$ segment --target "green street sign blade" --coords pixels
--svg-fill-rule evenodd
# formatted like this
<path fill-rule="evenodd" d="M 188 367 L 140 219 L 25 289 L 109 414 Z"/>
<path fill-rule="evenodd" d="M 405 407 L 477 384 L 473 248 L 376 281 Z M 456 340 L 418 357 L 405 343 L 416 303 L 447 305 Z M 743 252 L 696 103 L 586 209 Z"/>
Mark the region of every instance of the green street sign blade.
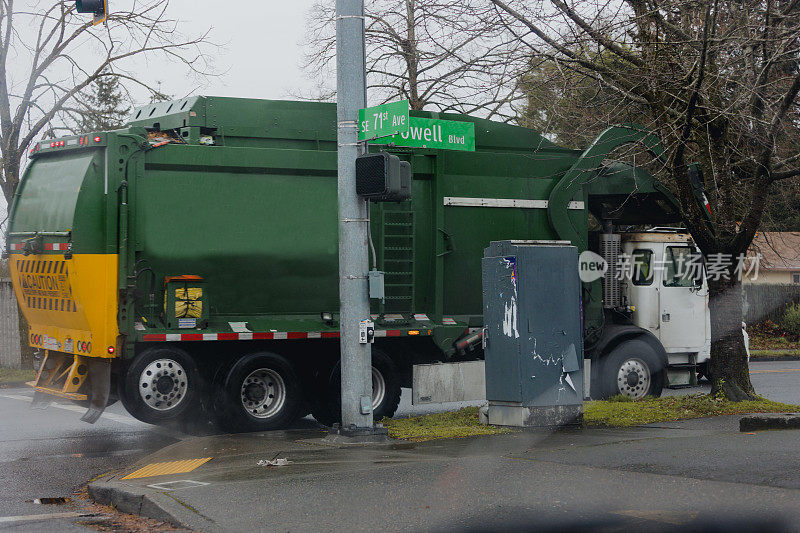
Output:
<path fill-rule="evenodd" d="M 435 119 L 430 119 L 411 117 L 408 131 L 389 137 L 373 141 L 373 144 L 389 144 L 407 147 L 469 151 L 475 151 L 475 132 L 474 123 Z"/>
<path fill-rule="evenodd" d="M 398 134 L 407 133 L 409 126 L 409 100 L 403 100 L 373 107 L 359 110 L 359 139 L 360 141 L 377 139 Z"/>

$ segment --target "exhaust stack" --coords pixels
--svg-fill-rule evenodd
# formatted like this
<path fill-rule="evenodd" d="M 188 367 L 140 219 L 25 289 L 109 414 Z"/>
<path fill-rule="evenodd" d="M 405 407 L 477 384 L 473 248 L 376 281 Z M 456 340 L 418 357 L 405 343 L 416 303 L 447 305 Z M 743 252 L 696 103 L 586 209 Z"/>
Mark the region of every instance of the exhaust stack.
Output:
<path fill-rule="evenodd" d="M 621 236 L 609 231 L 600 235 L 600 254 L 608 264 L 607 270 L 603 277 L 602 283 L 603 291 L 603 307 L 607 309 L 611 309 L 620 307 L 622 302 L 621 297 L 621 278 L 617 275 L 618 267 L 618 261 L 621 250 Z"/>

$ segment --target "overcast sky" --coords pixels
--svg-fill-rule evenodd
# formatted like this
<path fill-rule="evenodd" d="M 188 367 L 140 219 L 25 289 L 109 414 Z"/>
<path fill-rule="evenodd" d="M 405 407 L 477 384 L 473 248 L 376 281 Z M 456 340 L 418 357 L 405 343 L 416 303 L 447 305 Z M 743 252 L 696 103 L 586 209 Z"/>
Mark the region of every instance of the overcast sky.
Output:
<path fill-rule="evenodd" d="M 154 57 L 138 68 L 143 79 L 160 82 L 162 92 L 177 97 L 194 94 L 276 99 L 291 98 L 291 94 L 308 93 L 318 84 L 308 79 L 299 68 L 304 51 L 303 44 L 306 34 L 306 16 L 314 0 L 268 1 L 247 0 L 236 2 L 219 2 L 207 0 L 170 0 L 170 16 L 182 20 L 180 28 L 183 33 L 193 35 L 211 28 L 213 42 L 222 45 L 214 64 L 221 75 L 201 83 L 186 77 L 185 71 L 173 64 Z M 5 217 L 5 202 L 0 194 L 0 223 Z M 223 13 L 223 6 L 240 6 L 228 13 Z M 115 1 L 128 4 L 127 0 L 110 0 L 110 9 L 114 9 Z"/>
<path fill-rule="evenodd" d="M 211 80 L 210 85 L 198 88 L 193 86 L 175 69 L 164 68 L 161 81 L 164 93 L 182 96 L 189 92 L 214 95 L 261 98 L 286 98 L 290 93 L 312 88 L 314 84 L 304 77 L 299 65 L 303 54 L 302 43 L 305 37 L 306 16 L 313 0 L 267 1 L 248 0 L 236 2 L 220 2 L 205 0 L 171 0 L 172 16 L 184 21 L 182 28 L 188 34 L 211 27 L 213 41 L 225 47 L 217 61 L 217 68 L 224 73 L 219 79 Z M 235 9 L 230 7 L 230 14 L 223 14 L 221 6 L 243 6 Z"/>

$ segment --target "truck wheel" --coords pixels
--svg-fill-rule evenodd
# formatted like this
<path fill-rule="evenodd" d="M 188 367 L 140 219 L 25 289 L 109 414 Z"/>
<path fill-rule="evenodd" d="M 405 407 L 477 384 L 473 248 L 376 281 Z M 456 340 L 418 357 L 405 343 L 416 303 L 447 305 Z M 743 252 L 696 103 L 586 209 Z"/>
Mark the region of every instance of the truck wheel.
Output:
<path fill-rule="evenodd" d="M 383 350 L 372 348 L 372 374 L 373 418 L 375 422 L 387 417 L 392 417 L 396 411 L 400 402 L 401 392 L 399 372 L 391 358 Z M 315 419 L 322 424 L 328 426 L 341 422 L 341 377 L 339 363 L 334 370 L 325 390 L 317 396 L 312 404 L 312 413 Z"/>
<path fill-rule="evenodd" d="M 603 397 L 608 398 L 619 394 L 635 399 L 640 399 L 646 396 L 660 396 L 663 388 L 664 372 L 663 364 L 654 350 L 647 342 L 635 339 L 624 342 L 613 349 L 605 358 L 602 364 Z"/>
<path fill-rule="evenodd" d="M 282 356 L 267 352 L 259 352 L 246 355 L 237 361 L 227 374 L 222 389 L 223 397 L 223 416 L 221 422 L 226 429 L 237 432 L 260 431 L 278 429 L 288 426 L 298 417 L 303 400 L 300 382 L 291 364 Z"/>
<path fill-rule="evenodd" d="M 196 365 L 192 357 L 182 350 L 169 348 L 153 348 L 145 351 L 136 356 L 128 367 L 119 383 L 119 396 L 127 411 L 138 420 L 152 424 L 158 424 L 174 420 L 180 417 L 196 404 L 200 396 L 199 391 L 202 382 Z"/>

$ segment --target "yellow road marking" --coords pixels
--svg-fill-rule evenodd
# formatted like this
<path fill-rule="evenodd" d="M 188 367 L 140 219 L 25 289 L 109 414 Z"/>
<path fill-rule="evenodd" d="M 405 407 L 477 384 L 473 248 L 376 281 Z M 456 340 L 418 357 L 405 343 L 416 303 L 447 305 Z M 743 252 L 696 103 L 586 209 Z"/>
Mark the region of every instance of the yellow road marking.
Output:
<path fill-rule="evenodd" d="M 792 372 L 796 372 L 800 371 L 800 369 L 785 369 L 781 370 L 767 370 L 755 371 L 751 371 L 750 374 L 774 373 Z"/>
<path fill-rule="evenodd" d="M 122 478 L 123 480 L 159 476 L 165 475 L 191 472 L 200 466 L 211 460 L 212 457 L 205 458 L 167 462 L 150 464 L 133 472 Z"/>

